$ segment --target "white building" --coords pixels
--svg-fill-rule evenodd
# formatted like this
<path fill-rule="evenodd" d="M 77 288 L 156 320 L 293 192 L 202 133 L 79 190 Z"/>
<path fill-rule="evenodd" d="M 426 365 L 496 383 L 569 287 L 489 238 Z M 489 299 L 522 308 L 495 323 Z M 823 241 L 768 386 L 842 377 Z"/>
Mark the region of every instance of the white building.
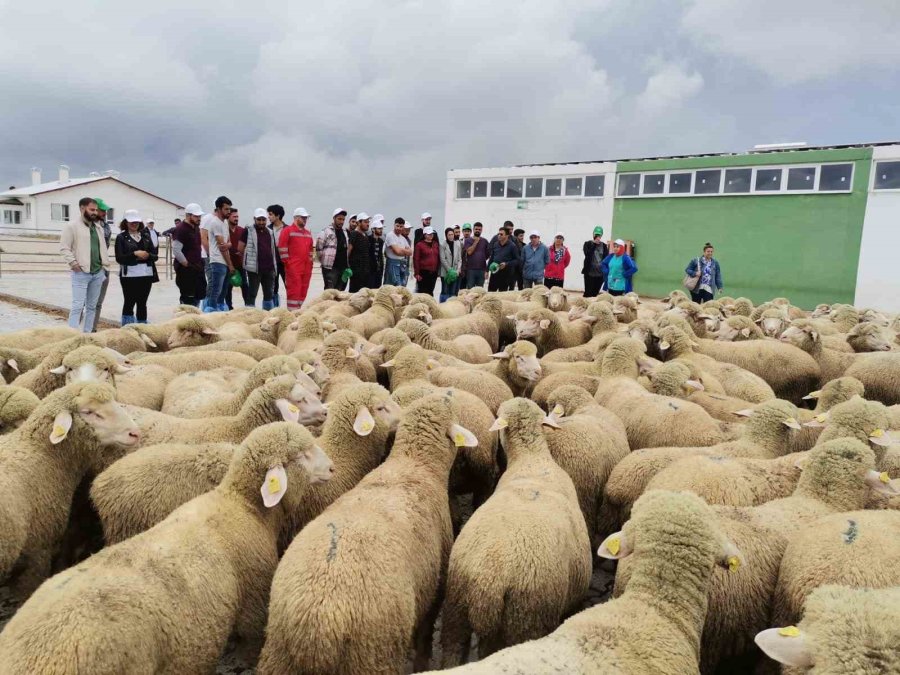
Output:
<path fill-rule="evenodd" d="M 95 174 L 85 178 L 69 178 L 69 167 L 61 164 L 57 181 L 41 182 L 41 169 L 32 169 L 32 183 L 29 187 L 13 188 L 0 193 L 0 233 L 26 235 L 59 233 L 63 223 L 78 217 L 79 213 L 78 201 L 85 196 L 101 199 L 110 207 L 106 219 L 114 223 L 120 220 L 126 209 L 137 209 L 144 218 L 154 217 L 158 231 L 165 230 L 173 224 L 175 218 L 183 215 L 183 207 L 179 205 L 119 179 L 117 173 Z"/>
<path fill-rule="evenodd" d="M 583 289 L 582 265 L 583 261 L 582 247 L 584 242 L 591 239 L 593 230 L 598 225 L 604 227 L 604 241 L 612 236 L 613 207 L 616 166 L 614 162 L 579 163 L 456 170 L 449 171 L 447 175 L 445 222 L 448 226 L 479 222 L 483 223 L 485 233 L 492 237 L 507 219 L 526 232 L 526 241 L 530 230 L 540 230 L 544 243 L 551 247 L 555 233 L 562 233 L 572 258 L 566 273 L 565 288 Z"/>

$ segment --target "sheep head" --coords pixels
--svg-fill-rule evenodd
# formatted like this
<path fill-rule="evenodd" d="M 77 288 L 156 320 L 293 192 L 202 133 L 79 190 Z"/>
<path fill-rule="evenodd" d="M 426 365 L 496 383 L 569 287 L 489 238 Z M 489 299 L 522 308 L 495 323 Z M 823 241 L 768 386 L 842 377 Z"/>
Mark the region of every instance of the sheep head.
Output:
<path fill-rule="evenodd" d="M 783 331 L 778 340 L 788 343 L 805 351 L 810 352 L 821 347 L 821 336 L 815 325 L 806 320 L 800 320 L 795 321 Z"/>
<path fill-rule="evenodd" d="M 788 326 L 788 320 L 781 309 L 775 308 L 764 310 L 759 318 L 755 322 L 761 329 L 765 336 L 775 338 L 779 337 Z"/>
<path fill-rule="evenodd" d="M 595 404 L 596 402 L 594 398 L 588 391 L 581 387 L 576 385 L 564 385 L 556 389 L 548 396 L 547 403 L 549 411 L 548 417 L 558 420 L 566 416 L 570 416 L 576 413 L 582 407 Z"/>
<path fill-rule="evenodd" d="M 49 371 L 57 375 L 64 375 L 66 383 L 82 381 L 91 381 L 115 383 L 115 375 L 127 372 L 131 369 L 120 363 L 105 349 L 93 346 L 84 346 L 73 351 L 66 356 L 60 366 Z"/>
<path fill-rule="evenodd" d="M 188 315 L 179 317 L 168 339 L 168 345 L 170 349 L 182 347 L 202 346 L 218 340 L 218 331 L 207 322 L 202 315 Z"/>
<path fill-rule="evenodd" d="M 839 438 L 816 445 L 810 452 L 797 487 L 799 493 L 817 498 L 840 511 L 849 511 L 863 507 L 868 488 L 887 496 L 900 495 L 900 481 L 891 481 L 886 473 L 880 473 L 874 470 L 876 459 L 875 453 L 865 444 L 854 438 Z"/>
<path fill-rule="evenodd" d="M 405 307 L 401 315 L 402 319 L 415 319 L 429 326 L 432 322 L 432 314 L 428 307 L 425 303 L 414 303 Z"/>
<path fill-rule="evenodd" d="M 270 405 L 276 409 L 282 420 L 307 425 L 320 424 L 326 420 L 327 410 L 317 396 L 298 383 L 296 377 L 292 375 L 282 375 L 269 380 L 253 391 L 244 403 L 241 410 L 243 416 L 252 415 L 254 411 L 268 410 Z"/>
<path fill-rule="evenodd" d="M 508 456 L 512 460 L 524 454 L 531 454 L 547 447 L 539 443 L 534 439 L 542 439 L 542 426 L 547 425 L 553 427 L 559 426 L 555 418 L 547 416 L 533 401 L 525 398 L 518 397 L 503 402 L 499 407 L 497 419 L 490 430 L 500 432 L 500 440 Z"/>
<path fill-rule="evenodd" d="M 553 311 L 565 311 L 568 306 L 568 298 L 564 291 L 557 287 L 553 287 L 550 291 L 547 298 L 547 308 Z"/>
<path fill-rule="evenodd" d="M 847 337 L 847 341 L 853 348 L 855 352 L 891 351 L 892 347 L 889 341 L 885 338 L 879 325 L 875 323 L 859 323 L 850 330 Z"/>
<path fill-rule="evenodd" d="M 827 412 L 817 416 L 815 420 L 818 424 L 809 424 L 809 426 L 820 426 L 824 424 L 825 429 L 819 439 L 819 443 L 836 438 L 850 437 L 870 444 L 879 449 L 893 444 L 893 439 L 889 431 L 890 423 L 890 414 L 886 406 L 877 401 L 869 401 L 854 395 L 850 400 L 835 406 Z M 876 456 L 880 451 L 876 450 Z"/>
<path fill-rule="evenodd" d="M 371 436 L 382 443 L 390 433 L 396 431 L 402 412 L 398 404 L 383 387 L 372 383 L 365 383 L 345 389 L 329 406 L 329 418 L 322 435 L 327 434 L 332 426 L 337 425 L 344 429 L 348 429 L 358 436 L 363 437 Z"/>
<path fill-rule="evenodd" d="M 696 391 L 704 391 L 704 386 L 699 381 L 691 378 L 691 373 L 688 366 L 677 361 L 673 361 L 654 368 L 650 375 L 650 379 L 654 392 L 660 395 L 685 398 Z"/>
<path fill-rule="evenodd" d="M 559 321 L 555 314 L 549 310 L 541 310 L 521 311 L 514 316 L 517 339 L 533 339 L 538 337 L 545 331 L 549 330 L 553 326 L 558 326 Z"/>
<path fill-rule="evenodd" d="M 542 370 L 540 362 L 537 356 L 537 348 L 532 342 L 518 341 L 509 345 L 501 352 L 493 354 L 493 358 L 506 361 L 511 372 L 522 379 L 531 382 L 535 382 L 541 378 Z"/>
<path fill-rule="evenodd" d="M 463 411 L 452 390 L 438 391 L 414 402 L 404 411 L 397 429 L 393 451 L 432 464 L 437 463 L 448 472 L 455 459 L 459 447 L 476 447 L 478 443 L 477 438 L 461 424 Z"/>
<path fill-rule="evenodd" d="M 632 338 L 619 337 L 615 339 L 604 352 L 601 362 L 601 375 L 608 377 L 617 376 L 626 376 L 635 378 L 639 375 L 641 367 L 650 367 L 650 363 L 646 356 L 646 348 L 643 343 Z"/>
<path fill-rule="evenodd" d="M 49 437 L 50 443 L 56 445 L 68 439 L 83 439 L 72 441 L 78 443 L 88 439 L 100 446 L 132 448 L 140 441 L 140 431 L 124 407 L 115 400 L 115 390 L 110 384 L 95 382 L 76 382 L 54 392 L 43 400 L 39 409 L 40 413 L 29 418 L 43 427 L 41 431 Z M 50 424 L 49 413 L 55 416 Z"/>

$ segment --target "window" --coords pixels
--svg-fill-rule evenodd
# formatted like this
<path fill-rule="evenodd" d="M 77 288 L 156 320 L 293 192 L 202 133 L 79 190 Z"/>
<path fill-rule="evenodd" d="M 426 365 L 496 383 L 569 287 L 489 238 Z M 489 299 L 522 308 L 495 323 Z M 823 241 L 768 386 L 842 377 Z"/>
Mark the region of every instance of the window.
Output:
<path fill-rule="evenodd" d="M 787 190 L 813 190 L 815 185 L 815 175 L 816 171 L 815 167 L 804 167 L 800 168 L 788 168 Z"/>
<path fill-rule="evenodd" d="M 716 194 L 720 192 L 721 170 L 697 170 L 694 187 L 694 194 Z"/>
<path fill-rule="evenodd" d="M 585 197 L 601 197 L 604 195 L 605 183 L 605 177 L 601 175 L 597 175 L 595 176 L 586 176 L 584 194 Z"/>
<path fill-rule="evenodd" d="M 545 186 L 545 197 L 556 197 L 561 196 L 562 184 L 562 179 L 555 179 L 547 178 Z"/>
<path fill-rule="evenodd" d="M 501 198 L 505 196 L 505 181 L 501 180 L 492 180 L 490 183 L 490 196 L 493 197 L 501 197 Z"/>
<path fill-rule="evenodd" d="M 853 164 L 843 164 L 825 165 L 821 166 L 819 186 L 819 191 L 848 191 L 852 190 L 852 182 Z"/>
<path fill-rule="evenodd" d="M 456 195 L 457 199 L 463 199 L 471 197 L 471 181 L 457 181 L 456 186 Z"/>
<path fill-rule="evenodd" d="M 691 189 L 691 185 L 692 173 L 674 173 L 669 175 L 669 194 L 683 194 L 690 193 Z"/>
<path fill-rule="evenodd" d="M 69 204 L 51 204 L 51 220 L 56 221 L 63 221 L 65 222 L 69 221 Z"/>
<path fill-rule="evenodd" d="M 506 198 L 521 198 L 523 195 L 523 179 L 508 179 L 506 185 Z"/>
<path fill-rule="evenodd" d="M 12 224 L 12 219 L 13 211 L 11 210 L 4 210 L 3 213 L 3 223 L 6 224 Z"/>
<path fill-rule="evenodd" d="M 749 193 L 751 186 L 752 169 L 748 168 L 740 169 L 727 169 L 725 172 L 725 177 L 724 192 L 729 194 L 738 193 Z"/>
<path fill-rule="evenodd" d="M 582 187 L 583 179 L 579 177 L 580 178 L 567 178 L 565 182 L 565 195 L 579 197 L 582 195 Z"/>
<path fill-rule="evenodd" d="M 482 198 L 487 196 L 487 181 L 473 181 L 473 197 Z"/>
<path fill-rule="evenodd" d="M 640 180 L 640 174 L 623 174 L 618 177 L 618 185 L 617 196 L 635 196 L 639 194 Z"/>
<path fill-rule="evenodd" d="M 643 177 L 643 194 L 663 194 L 665 186 L 665 174 L 645 174 Z"/>
<path fill-rule="evenodd" d="M 526 198 L 539 198 L 542 196 L 543 188 L 543 178 L 528 178 L 526 181 L 526 190 L 525 194 Z"/>
<path fill-rule="evenodd" d="M 756 174 L 755 191 L 779 191 L 781 184 L 782 169 L 758 169 Z"/>
<path fill-rule="evenodd" d="M 875 174 L 874 189 L 879 190 L 900 189 L 900 161 L 887 161 L 883 162 L 877 162 L 875 168 Z M 823 180 L 824 178 L 824 172 L 825 168 L 835 168 L 833 167 L 823 167 Z"/>
<path fill-rule="evenodd" d="M 26 221 L 30 221 L 31 219 L 31 213 L 32 209 L 30 203 L 25 204 L 25 217 Z"/>

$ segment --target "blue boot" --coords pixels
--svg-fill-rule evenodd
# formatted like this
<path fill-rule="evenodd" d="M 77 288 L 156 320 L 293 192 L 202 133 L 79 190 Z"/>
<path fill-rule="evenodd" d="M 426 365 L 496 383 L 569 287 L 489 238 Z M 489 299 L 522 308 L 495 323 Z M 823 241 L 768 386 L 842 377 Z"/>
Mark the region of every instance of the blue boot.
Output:
<path fill-rule="evenodd" d="M 228 305 L 223 303 L 217 306 L 217 311 L 221 312 L 225 312 L 229 311 Z"/>
<path fill-rule="evenodd" d="M 202 308 L 202 312 L 205 313 L 212 313 L 217 311 L 217 310 L 214 306 L 210 306 L 205 303 L 204 303 Z"/>
<path fill-rule="evenodd" d="M 121 320 L 121 325 L 123 326 L 136 323 L 134 315 L 122 315 Z"/>
<path fill-rule="evenodd" d="M 146 320 L 137 320 L 136 323 L 139 324 L 148 324 L 148 320 L 144 319 Z"/>
<path fill-rule="evenodd" d="M 266 311 L 272 310 L 275 306 L 273 301 L 267 301 L 263 300 L 262 305 L 262 309 Z"/>

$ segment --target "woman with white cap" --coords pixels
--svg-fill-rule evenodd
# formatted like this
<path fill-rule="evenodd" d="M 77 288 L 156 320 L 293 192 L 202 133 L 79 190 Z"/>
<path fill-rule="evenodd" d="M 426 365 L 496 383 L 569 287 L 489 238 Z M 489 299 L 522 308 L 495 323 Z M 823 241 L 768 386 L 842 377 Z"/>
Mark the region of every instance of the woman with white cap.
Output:
<path fill-rule="evenodd" d="M 152 284 L 159 280 L 155 264 L 157 257 L 153 243 L 143 224 L 140 214 L 135 210 L 127 210 L 119 226 L 120 232 L 115 241 L 115 257 L 120 266 L 119 275 L 124 299 L 121 320 L 122 325 L 137 323 L 147 323 L 147 302 Z"/>
<path fill-rule="evenodd" d="M 554 238 L 554 242 L 552 247 L 549 252 L 549 261 L 546 266 L 544 272 L 544 285 L 549 288 L 554 287 L 564 287 L 565 271 L 569 265 L 571 260 L 571 256 L 568 249 L 564 244 L 565 239 L 563 233 L 557 233 Z"/>
<path fill-rule="evenodd" d="M 430 226 L 423 228 L 423 239 L 414 246 L 413 262 L 414 274 L 418 283 L 417 292 L 433 295 L 434 290 L 440 266 L 440 255 L 438 243 L 435 239 L 434 229 Z"/>
<path fill-rule="evenodd" d="M 602 266 L 603 275 L 606 279 L 608 292 L 614 296 L 620 296 L 632 291 L 632 277 L 639 270 L 631 257 L 626 252 L 626 245 L 624 240 L 618 238 L 614 243 L 614 252 L 606 257 L 603 261 Z"/>

